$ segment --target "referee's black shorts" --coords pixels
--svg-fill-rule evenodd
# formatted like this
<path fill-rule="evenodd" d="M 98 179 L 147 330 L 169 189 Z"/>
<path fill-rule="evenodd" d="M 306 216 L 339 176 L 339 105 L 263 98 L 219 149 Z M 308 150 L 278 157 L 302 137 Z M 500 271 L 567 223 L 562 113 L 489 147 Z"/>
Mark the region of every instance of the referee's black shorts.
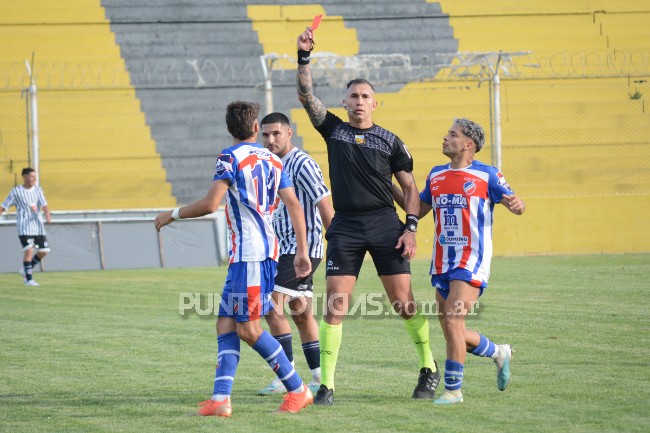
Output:
<path fill-rule="evenodd" d="M 366 253 L 370 253 L 379 276 L 411 273 L 409 260 L 401 256 L 403 249 L 396 249 L 395 247 L 404 229 L 404 225 L 399 219 L 395 209 L 387 208 L 365 213 L 356 213 L 336 212 L 329 228 L 326 233 L 327 244 L 326 275 L 351 275 L 358 276 Z"/>

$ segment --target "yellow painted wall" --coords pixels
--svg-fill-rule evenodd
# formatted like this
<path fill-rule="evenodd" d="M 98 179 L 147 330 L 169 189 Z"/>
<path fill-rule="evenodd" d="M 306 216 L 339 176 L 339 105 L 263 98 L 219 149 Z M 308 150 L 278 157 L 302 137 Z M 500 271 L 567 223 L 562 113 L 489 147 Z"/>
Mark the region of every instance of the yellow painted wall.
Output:
<path fill-rule="evenodd" d="M 494 246 L 496 255 L 650 252 L 650 230 L 644 230 L 644 220 L 650 209 L 650 122 L 642 101 L 629 99 L 629 83 L 624 79 L 579 80 L 533 81 L 503 82 L 509 93 L 502 95 L 504 159 L 503 171 L 510 184 L 527 202 L 528 209 L 522 217 L 512 215 L 500 205 L 495 208 Z M 593 17 L 594 10 L 609 11 L 650 10 L 649 2 L 630 0 L 616 1 L 558 0 L 522 2 L 517 0 L 447 0 L 440 2 L 443 12 L 448 14 L 461 51 L 532 51 L 536 53 L 577 52 L 609 52 L 612 41 L 600 30 L 599 18 L 613 27 L 615 18 Z M 420 189 L 431 167 L 447 162 L 440 150 L 440 143 L 454 116 L 468 117 L 489 128 L 488 85 L 479 87 L 474 83 L 433 82 L 411 83 L 396 93 L 376 93 L 380 105 L 373 117 L 376 123 L 395 132 L 406 142 L 415 160 L 414 174 Z M 279 12 L 281 7 L 272 6 L 264 13 L 250 14 L 256 29 L 261 29 L 256 21 L 263 18 L 265 29 L 258 34 L 267 54 L 267 41 L 284 38 L 282 53 L 294 54 L 296 36 L 319 10 L 306 6 L 291 18 Z M 322 167 L 325 177 L 329 177 L 325 146 L 301 106 L 291 110 L 291 116 L 307 150 Z M 430 216 L 421 223 L 418 236 L 419 258 L 430 254 L 433 222 Z M 616 131 L 618 143 L 629 143 L 613 149 L 606 146 L 590 147 L 594 131 Z M 327 51 L 349 56 L 345 46 L 358 43 L 349 35 L 334 38 Z M 615 167 L 622 162 L 633 168 L 627 173 L 597 170 L 603 163 Z M 476 158 L 490 163 L 490 142 Z M 562 144 L 576 143 L 575 153 L 566 154 Z M 284 27 L 292 20 L 301 18 L 303 23 L 288 30 Z M 333 112 L 344 119 L 346 115 L 341 108 L 332 108 Z M 508 110 L 518 114 L 508 117 Z"/>
<path fill-rule="evenodd" d="M 26 150 L 24 101 L 20 100 L 20 88 L 26 86 L 24 60 L 31 60 L 34 52 L 36 81 L 39 91 L 40 167 L 42 185 L 52 210 L 131 208 L 145 208 L 171 206 L 176 203 L 148 127 L 108 21 L 99 0 L 23 0 L 2 3 L 0 17 L 0 67 L 5 74 L 4 92 L 0 92 L 0 130 L 2 134 L 0 145 L 0 191 L 8 191 L 14 184 L 17 175 L 26 163 Z"/>

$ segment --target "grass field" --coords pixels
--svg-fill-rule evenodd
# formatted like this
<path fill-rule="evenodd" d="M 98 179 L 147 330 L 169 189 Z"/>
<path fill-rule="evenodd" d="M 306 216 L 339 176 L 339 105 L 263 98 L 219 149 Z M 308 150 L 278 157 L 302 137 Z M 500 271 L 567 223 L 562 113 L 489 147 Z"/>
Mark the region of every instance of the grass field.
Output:
<path fill-rule="evenodd" d="M 250 432 L 254 431 L 311 432 L 363 431 L 428 432 L 484 431 L 503 432 L 650 431 L 650 350 L 648 305 L 650 254 L 546 257 L 495 258 L 490 284 L 470 325 L 497 342 L 510 342 L 517 350 L 512 366 L 513 379 L 507 392 L 497 391 L 493 362 L 468 355 L 464 385 L 465 403 L 452 407 L 436 407 L 429 401 L 414 401 L 409 398 L 417 380 L 417 358 L 399 317 L 350 317 L 345 323 L 337 376 L 335 407 L 310 407 L 298 414 L 276 414 L 281 397 L 259 397 L 254 394 L 272 378 L 269 368 L 250 347 L 244 346 L 232 397 L 234 414 L 230 419 L 191 417 L 196 403 L 211 396 L 216 352 L 214 317 L 178 313 L 180 292 L 207 293 L 221 290 L 226 268 L 53 273 L 36 273 L 41 288 L 24 287 L 18 275 L 0 274 L 0 432 Z M 418 301 L 433 297 L 427 278 L 428 261 L 413 262 L 414 288 Z M 355 293 L 382 293 L 371 263 L 366 263 Z M 434 357 L 444 366 L 444 342 L 435 316 L 430 316 Z M 306 377 L 308 371 L 296 336 L 294 346 L 299 371 Z M 323 289 L 323 272 L 320 268 L 316 279 Z"/>

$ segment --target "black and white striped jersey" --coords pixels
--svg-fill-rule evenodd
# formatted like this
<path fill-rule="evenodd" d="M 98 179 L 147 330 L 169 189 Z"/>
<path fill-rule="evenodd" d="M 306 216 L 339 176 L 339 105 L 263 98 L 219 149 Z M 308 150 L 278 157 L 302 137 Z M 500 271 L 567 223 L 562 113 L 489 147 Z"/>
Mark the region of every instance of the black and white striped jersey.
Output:
<path fill-rule="evenodd" d="M 294 185 L 296 195 L 303 208 L 306 222 L 309 256 L 313 258 L 323 258 L 323 225 L 319 210 L 316 205 L 323 198 L 331 194 L 325 183 L 320 167 L 309 155 L 295 147 L 286 155 L 282 159 L 284 170 Z M 296 241 L 295 234 L 287 208 L 281 202 L 273 217 L 274 229 L 279 241 L 280 254 L 296 254 Z"/>
<path fill-rule="evenodd" d="M 21 235 L 33 236 L 36 235 L 45 235 L 45 230 L 43 220 L 41 213 L 41 208 L 47 205 L 42 189 L 37 185 L 27 189 L 21 185 L 12 189 L 5 201 L 1 205 L 4 209 L 8 209 L 12 206 L 16 206 L 16 222 L 19 237 Z"/>

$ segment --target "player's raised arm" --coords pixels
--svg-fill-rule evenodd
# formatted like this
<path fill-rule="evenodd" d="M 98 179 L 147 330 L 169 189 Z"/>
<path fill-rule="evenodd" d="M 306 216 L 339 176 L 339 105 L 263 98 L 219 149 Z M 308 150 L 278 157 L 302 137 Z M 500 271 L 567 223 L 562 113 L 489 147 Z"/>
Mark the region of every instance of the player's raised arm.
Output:
<path fill-rule="evenodd" d="M 314 34 L 310 27 L 307 27 L 305 31 L 299 35 L 297 40 L 298 54 L 297 85 L 298 97 L 308 114 L 313 126 L 318 128 L 324 121 L 326 116 L 327 110 L 323 103 L 313 94 L 313 88 L 312 77 L 309 64 L 311 52 L 314 46 Z"/>
<path fill-rule="evenodd" d="M 278 190 L 278 195 L 283 202 L 289 213 L 296 237 L 296 253 L 294 261 L 295 273 L 298 278 L 302 278 L 308 276 L 311 271 L 311 261 L 309 257 L 308 251 L 306 229 L 306 224 L 303 209 L 297 197 L 293 188 L 283 188 Z"/>

